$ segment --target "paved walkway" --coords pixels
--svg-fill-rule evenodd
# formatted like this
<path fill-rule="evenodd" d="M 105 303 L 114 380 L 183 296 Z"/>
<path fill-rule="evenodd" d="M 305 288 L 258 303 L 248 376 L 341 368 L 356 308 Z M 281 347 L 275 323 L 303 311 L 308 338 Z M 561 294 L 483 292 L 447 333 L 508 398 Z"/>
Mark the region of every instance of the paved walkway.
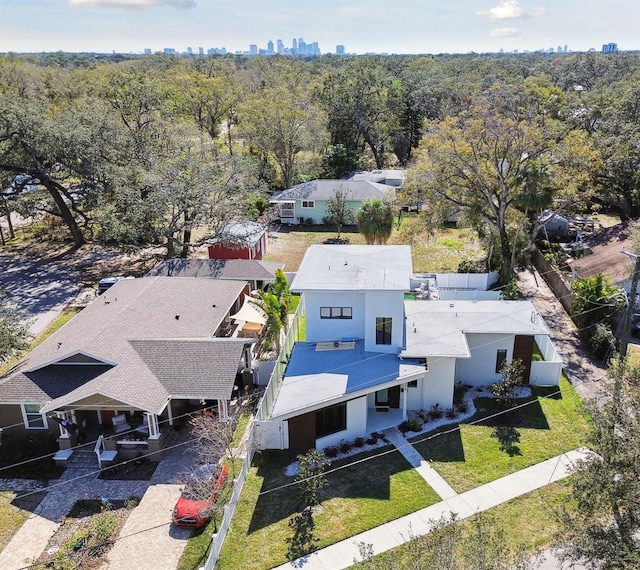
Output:
<path fill-rule="evenodd" d="M 279 566 L 276 570 L 289 570 L 293 568 L 303 568 L 307 570 L 340 570 L 348 567 L 361 558 L 357 543 L 363 543 L 372 546 L 375 555 L 404 544 L 414 537 L 428 534 L 432 529 L 432 522 L 452 512 L 457 514 L 459 519 L 463 519 L 545 486 L 568 476 L 575 461 L 588 456 L 589 451 L 583 447 L 566 453 L 509 475 L 382 525 L 291 562 Z"/>
<path fill-rule="evenodd" d="M 401 433 L 397 428 L 391 428 L 383 431 L 385 436 L 398 450 L 423 478 L 443 500 L 450 499 L 458 495 L 455 491 L 418 452 Z"/>
<path fill-rule="evenodd" d="M 172 528 L 170 521 L 171 512 L 178 497 L 180 487 L 175 484 L 181 476 L 193 463 L 193 454 L 189 452 L 187 444 L 170 450 L 160 463 L 150 481 L 135 481 L 103 480 L 98 478 L 99 472 L 96 465 L 88 464 L 68 467 L 58 481 L 53 479 L 45 489 L 47 494 L 0 554 L 0 569 L 5 570 L 18 570 L 28 565 L 30 559 L 34 559 L 42 553 L 61 522 L 76 501 L 80 499 L 99 499 L 105 496 L 111 500 L 124 500 L 132 496 L 143 497 L 141 503 L 132 513 L 121 531 L 122 549 L 117 541 L 109 557 L 110 563 L 108 567 L 117 570 L 124 568 L 135 568 L 139 570 L 173 570 L 186 544 L 187 535 Z M 1 488 L 8 490 L 36 490 L 42 487 L 38 483 L 6 479 L 0 481 Z M 178 435 L 174 445 L 189 437 L 188 429 Z M 150 550 L 161 553 L 157 559 L 150 556 Z M 146 532 L 140 531 L 156 527 Z"/>

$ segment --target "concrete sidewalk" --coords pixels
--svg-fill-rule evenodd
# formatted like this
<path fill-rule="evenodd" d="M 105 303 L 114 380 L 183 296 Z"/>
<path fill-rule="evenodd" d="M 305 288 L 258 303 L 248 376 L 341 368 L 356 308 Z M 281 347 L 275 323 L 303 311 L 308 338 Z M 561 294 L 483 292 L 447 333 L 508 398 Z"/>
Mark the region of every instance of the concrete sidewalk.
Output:
<path fill-rule="evenodd" d="M 590 452 L 585 448 L 579 448 L 496 480 L 405 516 L 320 550 L 304 557 L 277 567 L 277 570 L 289 570 L 293 568 L 304 568 L 308 570 L 338 570 L 346 568 L 361 560 L 358 543 L 372 544 L 374 554 L 378 554 L 406 543 L 414 537 L 427 534 L 432 530 L 431 522 L 452 512 L 457 514 L 459 519 L 465 519 L 477 513 L 488 509 L 567 477 L 571 472 L 572 467 L 577 460 L 586 458 Z"/>

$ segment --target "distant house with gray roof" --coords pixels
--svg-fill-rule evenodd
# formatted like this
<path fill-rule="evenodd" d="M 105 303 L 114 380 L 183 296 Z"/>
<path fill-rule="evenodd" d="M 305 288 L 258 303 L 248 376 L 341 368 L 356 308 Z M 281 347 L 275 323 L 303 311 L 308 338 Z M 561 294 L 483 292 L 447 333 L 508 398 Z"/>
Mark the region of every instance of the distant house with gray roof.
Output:
<path fill-rule="evenodd" d="M 58 425 L 60 420 L 65 420 L 88 432 L 106 434 L 105 429 L 118 415 L 118 426 L 132 427 L 134 415 L 143 419 L 143 437 L 132 428 L 118 435 L 119 441 L 107 440 L 115 452 L 122 446 L 139 446 L 145 450 L 162 450 L 165 432 L 176 422 L 185 422 L 185 413 L 200 403 L 216 407 L 224 418 L 240 372 L 252 366 L 252 346 L 256 339 L 243 338 L 233 315 L 240 310 L 249 291 L 248 283 L 241 281 L 159 277 L 119 281 L 32 351 L 0 380 L 0 425 L 9 437 L 13 432 L 48 431 L 58 435 L 61 446 L 68 448 L 73 435 Z"/>
<path fill-rule="evenodd" d="M 327 215 L 327 201 L 335 197 L 337 190 L 345 192 L 348 207 L 355 213 L 359 210 L 365 200 L 378 199 L 394 201 L 396 196 L 396 187 L 368 180 L 353 179 L 339 180 L 316 180 L 300 184 L 275 194 L 270 198 L 270 203 L 277 207 L 281 224 L 296 225 L 310 221 L 314 224 L 322 224 Z"/>

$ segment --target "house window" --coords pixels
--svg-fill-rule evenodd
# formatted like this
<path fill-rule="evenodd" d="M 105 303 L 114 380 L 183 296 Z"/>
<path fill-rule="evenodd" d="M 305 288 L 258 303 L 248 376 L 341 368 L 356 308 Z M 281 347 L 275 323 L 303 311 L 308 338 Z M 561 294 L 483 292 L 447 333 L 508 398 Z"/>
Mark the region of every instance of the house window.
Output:
<path fill-rule="evenodd" d="M 21 406 L 23 415 L 24 423 L 26 429 L 47 429 L 48 425 L 47 420 L 45 415 L 39 412 L 41 406 L 37 404 L 22 404 Z"/>
<path fill-rule="evenodd" d="M 497 350 L 495 373 L 500 373 L 503 366 L 506 361 L 507 357 L 507 351 L 508 350 L 504 349 Z"/>
<path fill-rule="evenodd" d="M 303 200 L 301 204 L 301 207 L 304 209 L 311 209 L 315 207 L 315 201 L 311 200 Z"/>
<path fill-rule="evenodd" d="M 388 317 L 376 317 L 376 345 L 390 345 L 392 336 L 392 318 Z"/>
<path fill-rule="evenodd" d="M 407 383 L 407 387 L 412 388 L 417 388 L 418 386 L 418 379 L 410 381 Z"/>
<path fill-rule="evenodd" d="M 346 403 L 344 403 L 322 409 L 316 412 L 316 438 L 318 438 L 338 432 L 346 429 Z"/>
<path fill-rule="evenodd" d="M 320 315 L 321 319 L 352 319 L 352 307 L 320 307 Z"/>

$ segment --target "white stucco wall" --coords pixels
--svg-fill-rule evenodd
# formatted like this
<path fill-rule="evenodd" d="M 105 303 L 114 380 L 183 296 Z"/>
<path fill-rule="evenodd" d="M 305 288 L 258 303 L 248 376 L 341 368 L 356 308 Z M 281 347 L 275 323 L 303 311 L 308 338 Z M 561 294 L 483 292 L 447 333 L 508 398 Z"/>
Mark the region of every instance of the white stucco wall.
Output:
<path fill-rule="evenodd" d="M 497 350 L 503 349 L 507 350 L 506 362 L 511 362 L 513 357 L 514 335 L 489 334 L 467 334 L 467 341 L 472 354 L 470 359 L 458 359 L 456 365 L 455 381 L 474 386 L 492 384 L 501 378 L 500 374 L 495 372 Z"/>
<path fill-rule="evenodd" d="M 363 292 L 335 291 L 327 291 L 319 292 L 312 291 L 304 293 L 306 317 L 306 342 L 317 342 L 337 340 L 346 337 L 365 338 L 365 300 Z M 352 319 L 320 319 L 320 307 L 352 307 Z"/>
<path fill-rule="evenodd" d="M 366 437 L 367 409 L 367 397 L 365 396 L 347 402 L 347 429 L 318 439 L 316 441 L 316 448 L 320 450 L 330 446 L 339 444 L 341 440 L 351 441 L 358 437 Z"/>
<path fill-rule="evenodd" d="M 409 405 L 409 409 L 420 409 L 428 411 L 431 407 L 437 403 L 441 409 L 447 409 L 453 406 L 453 397 L 456 369 L 456 360 L 453 358 L 435 358 L 428 362 L 428 370 L 423 381 L 419 381 L 420 391 L 420 408 L 414 408 Z"/>
<path fill-rule="evenodd" d="M 365 350 L 373 352 L 382 352 L 397 353 L 404 343 L 404 295 L 402 291 L 366 291 L 365 296 Z M 378 317 L 392 318 L 392 334 L 391 345 L 376 345 L 376 318 Z"/>

